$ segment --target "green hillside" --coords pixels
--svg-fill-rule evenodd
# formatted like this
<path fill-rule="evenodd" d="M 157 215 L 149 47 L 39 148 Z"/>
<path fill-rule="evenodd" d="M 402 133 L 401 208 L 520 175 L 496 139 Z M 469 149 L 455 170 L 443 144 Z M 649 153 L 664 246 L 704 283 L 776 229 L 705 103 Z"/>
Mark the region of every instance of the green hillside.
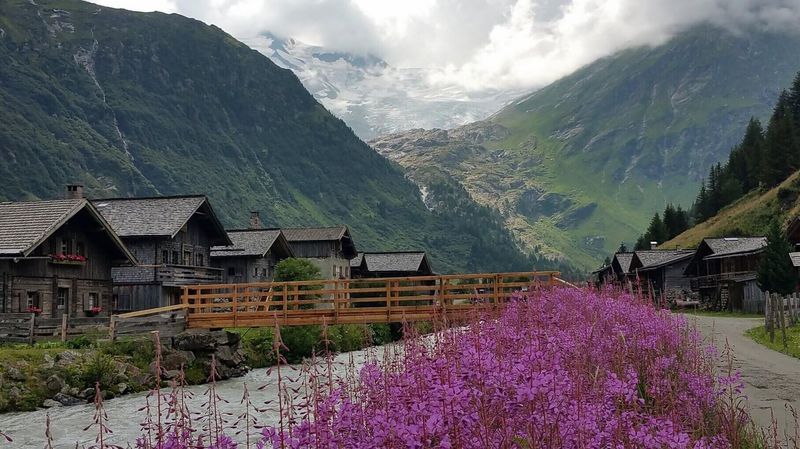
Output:
<path fill-rule="evenodd" d="M 0 199 L 50 198 L 60 195 L 65 182 L 81 181 L 93 197 L 165 194 L 207 193 L 227 226 L 244 226 L 249 210 L 260 210 L 267 225 L 350 224 L 359 249 L 379 250 L 420 248 L 429 250 L 437 271 L 526 269 L 534 264 L 553 266 L 518 252 L 511 236 L 489 210 L 469 201 L 457 209 L 444 207 L 432 212 L 423 204 L 418 187 L 406 179 L 401 169 L 378 155 L 312 98 L 295 76 L 217 28 L 181 16 L 116 10 L 74 0 L 0 1 L 0 177 L 3 181 Z"/>
<path fill-rule="evenodd" d="M 767 117 L 781 88 L 788 85 L 800 65 L 800 36 L 748 31 L 737 35 L 709 26 L 700 26 L 660 46 L 628 50 L 596 62 L 506 107 L 488 120 L 450 131 L 413 131 L 388 136 L 372 142 L 379 151 L 406 166 L 413 178 L 421 167 L 435 165 L 462 184 L 474 199 L 499 210 L 510 229 L 530 248 L 539 248 L 548 255 L 565 257 L 585 267 L 595 266 L 622 241 L 641 234 L 654 212 L 662 210 L 668 201 L 689 206 L 710 165 L 724 159 L 742 135 L 750 117 Z"/>

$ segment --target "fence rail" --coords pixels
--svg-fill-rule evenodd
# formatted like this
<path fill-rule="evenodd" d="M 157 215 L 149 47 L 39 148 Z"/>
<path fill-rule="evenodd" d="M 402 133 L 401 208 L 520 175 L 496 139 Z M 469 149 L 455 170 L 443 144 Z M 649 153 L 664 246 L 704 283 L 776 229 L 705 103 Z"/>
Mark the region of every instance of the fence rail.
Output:
<path fill-rule="evenodd" d="M 542 288 L 566 285 L 558 278 L 559 272 L 521 272 L 515 273 L 467 274 L 460 275 L 329 280 L 238 284 L 195 285 L 183 287 L 182 304 L 188 315 L 188 328 L 258 327 L 274 325 L 276 320 L 281 326 L 288 326 L 326 323 L 331 324 L 391 322 L 430 320 L 436 316 L 461 317 L 508 301 L 514 294 L 533 288 Z"/>

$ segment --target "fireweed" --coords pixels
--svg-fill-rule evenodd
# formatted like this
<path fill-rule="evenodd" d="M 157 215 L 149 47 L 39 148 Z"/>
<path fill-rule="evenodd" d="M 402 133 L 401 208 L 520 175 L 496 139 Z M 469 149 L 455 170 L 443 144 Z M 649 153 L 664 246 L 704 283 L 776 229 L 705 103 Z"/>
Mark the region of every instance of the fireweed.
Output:
<path fill-rule="evenodd" d="M 713 448 L 742 447 L 750 420 L 741 405 L 741 381 L 736 374 L 716 378 L 713 366 L 717 355 L 683 319 L 633 296 L 610 290 L 601 291 L 559 289 L 517 298 L 501 310 L 483 316 L 464 327 L 442 331 L 428 337 L 405 339 L 401 351 L 387 352 L 380 364 L 374 357 L 355 374 L 334 380 L 327 370 L 311 369 L 310 389 L 304 400 L 296 401 L 291 419 L 279 426 L 264 428 L 259 447 L 292 448 L 657 448 Z"/>

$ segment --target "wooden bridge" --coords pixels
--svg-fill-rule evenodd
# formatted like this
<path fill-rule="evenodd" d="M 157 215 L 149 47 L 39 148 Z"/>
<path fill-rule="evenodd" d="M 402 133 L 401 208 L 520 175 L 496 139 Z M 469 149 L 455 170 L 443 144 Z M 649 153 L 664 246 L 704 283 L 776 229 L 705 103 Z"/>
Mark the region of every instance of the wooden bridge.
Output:
<path fill-rule="evenodd" d="M 471 274 L 394 278 L 379 278 L 257 283 L 197 285 L 183 287 L 181 304 L 118 315 L 119 319 L 131 318 L 182 310 L 187 313 L 187 328 L 209 328 L 266 327 L 275 325 L 286 326 L 317 324 L 379 323 L 425 321 L 440 317 L 451 319 L 461 318 L 508 301 L 513 295 L 533 289 L 572 285 L 560 279 L 558 272 L 519 272 L 513 273 Z"/>

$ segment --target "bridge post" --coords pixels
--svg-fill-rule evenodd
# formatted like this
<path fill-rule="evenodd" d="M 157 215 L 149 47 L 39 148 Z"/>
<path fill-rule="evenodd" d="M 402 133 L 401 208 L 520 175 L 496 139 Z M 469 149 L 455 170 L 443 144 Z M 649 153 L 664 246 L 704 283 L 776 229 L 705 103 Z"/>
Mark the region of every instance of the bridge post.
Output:
<path fill-rule="evenodd" d="M 235 286 L 232 295 L 232 311 L 234 328 L 237 327 L 238 315 L 238 302 L 239 288 Z"/>
<path fill-rule="evenodd" d="M 386 282 L 385 280 L 386 296 L 386 308 L 387 322 L 391 322 L 391 302 L 392 282 L 391 280 L 387 280 Z"/>
<path fill-rule="evenodd" d="M 283 306 L 284 326 L 287 322 L 288 318 L 288 285 L 287 283 L 283 283 Z"/>
<path fill-rule="evenodd" d="M 334 285 L 335 292 L 333 296 L 334 318 L 334 324 L 338 324 L 339 313 L 340 297 L 341 293 L 340 292 L 340 282 L 335 280 Z"/>

